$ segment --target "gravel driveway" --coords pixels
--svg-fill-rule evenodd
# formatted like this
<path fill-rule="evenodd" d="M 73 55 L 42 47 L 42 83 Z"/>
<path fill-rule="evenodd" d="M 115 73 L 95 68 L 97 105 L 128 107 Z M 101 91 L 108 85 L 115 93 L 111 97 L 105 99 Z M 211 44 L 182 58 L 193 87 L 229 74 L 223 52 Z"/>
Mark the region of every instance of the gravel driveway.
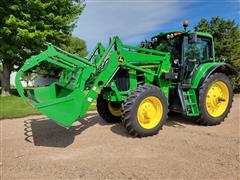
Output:
<path fill-rule="evenodd" d="M 107 124 L 100 118 L 96 112 L 89 112 L 83 120 L 70 129 L 66 129 L 57 125 L 44 116 L 33 116 L 9 120 L 1 120 L 1 157 L 0 161 L 1 175 L 0 179 L 11 179 L 15 178 L 20 179 L 68 178 L 97 179 L 158 179 L 162 178 L 175 179 L 191 179 L 195 178 L 214 179 L 235 179 L 240 178 L 239 174 L 240 170 L 239 150 L 240 134 L 239 128 L 240 120 L 239 94 L 235 99 L 231 113 L 222 125 L 208 127 L 200 126 L 188 121 L 181 116 L 170 118 L 158 135 L 141 139 L 130 137 L 124 128 L 121 124 Z"/>

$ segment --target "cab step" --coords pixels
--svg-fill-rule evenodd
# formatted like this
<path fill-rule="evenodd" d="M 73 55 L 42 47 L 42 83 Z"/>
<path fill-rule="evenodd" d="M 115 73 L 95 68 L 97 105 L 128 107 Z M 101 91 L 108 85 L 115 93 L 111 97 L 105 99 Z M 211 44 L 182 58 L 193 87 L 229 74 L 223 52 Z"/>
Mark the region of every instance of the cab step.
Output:
<path fill-rule="evenodd" d="M 198 102 L 197 101 L 196 94 L 194 89 L 191 89 L 187 91 L 182 91 L 183 93 L 183 99 L 186 111 L 186 115 L 189 116 L 198 116 L 199 114 Z"/>

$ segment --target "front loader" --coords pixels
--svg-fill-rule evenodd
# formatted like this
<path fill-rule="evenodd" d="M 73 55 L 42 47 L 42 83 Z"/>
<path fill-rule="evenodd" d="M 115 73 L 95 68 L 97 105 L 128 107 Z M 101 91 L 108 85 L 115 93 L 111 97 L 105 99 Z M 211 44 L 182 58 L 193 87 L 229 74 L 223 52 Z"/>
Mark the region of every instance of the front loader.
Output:
<path fill-rule="evenodd" d="M 150 42 L 146 43 L 143 48 L 126 45 L 117 37 L 114 37 L 106 49 L 99 43 L 89 57 L 89 59 L 80 57 L 78 55 L 69 53 L 49 43 L 48 49 L 35 56 L 30 57 L 16 75 L 16 86 L 19 94 L 37 108 L 40 112 L 59 124 L 66 127 L 70 127 L 75 122 L 85 116 L 91 103 L 96 99 L 98 112 L 103 119 L 108 122 L 122 122 L 130 135 L 140 137 L 148 136 L 157 134 L 165 122 L 167 118 L 168 113 L 177 112 L 189 117 L 194 117 L 195 121 L 204 125 L 215 125 L 221 123 L 225 118 L 229 112 L 232 104 L 233 96 L 232 88 L 228 76 L 234 73 L 234 69 L 229 65 L 223 62 L 215 62 L 213 39 L 210 34 L 191 31 L 176 31 L 172 32 L 161 33 L 152 38 Z M 62 69 L 59 80 L 45 87 L 38 87 L 24 92 L 21 82 L 21 76 L 26 72 L 46 62 L 54 64 Z"/>

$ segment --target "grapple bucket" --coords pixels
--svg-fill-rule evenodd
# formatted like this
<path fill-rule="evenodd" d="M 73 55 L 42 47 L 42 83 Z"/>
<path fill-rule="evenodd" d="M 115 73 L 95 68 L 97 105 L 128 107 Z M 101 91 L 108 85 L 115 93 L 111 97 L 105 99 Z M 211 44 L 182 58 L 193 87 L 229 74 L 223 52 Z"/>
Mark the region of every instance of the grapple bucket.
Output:
<path fill-rule="evenodd" d="M 80 114 L 80 109 L 82 105 L 83 101 L 84 93 L 78 89 L 76 89 L 72 91 L 60 86 L 55 83 L 54 83 L 50 85 L 51 86 L 37 88 L 33 90 L 27 91 L 28 92 L 28 96 L 32 102 L 32 103 L 41 113 L 46 115 L 53 120 L 60 124 L 64 126 L 71 126 L 74 121 L 79 118 Z"/>
<path fill-rule="evenodd" d="M 87 90 L 86 82 L 89 78 L 95 71 L 96 67 L 92 58 L 97 59 L 97 57 L 92 54 L 89 60 L 88 60 L 66 52 L 52 45 L 49 45 L 48 50 L 45 51 L 36 56 L 34 56 L 27 60 L 23 67 L 19 70 L 16 76 L 16 87 L 19 93 L 23 98 L 27 100 L 38 109 L 41 113 L 46 115 L 53 120 L 59 124 L 65 126 L 71 126 L 73 122 L 77 120 L 81 115 L 81 113 L 84 114 L 81 109 L 83 105 L 87 99 L 85 94 L 86 88 Z M 34 67 L 39 65 L 42 61 L 47 61 L 63 68 L 61 75 L 58 81 L 51 84 L 49 86 L 33 88 L 24 92 L 20 79 L 24 72 L 28 71 Z"/>

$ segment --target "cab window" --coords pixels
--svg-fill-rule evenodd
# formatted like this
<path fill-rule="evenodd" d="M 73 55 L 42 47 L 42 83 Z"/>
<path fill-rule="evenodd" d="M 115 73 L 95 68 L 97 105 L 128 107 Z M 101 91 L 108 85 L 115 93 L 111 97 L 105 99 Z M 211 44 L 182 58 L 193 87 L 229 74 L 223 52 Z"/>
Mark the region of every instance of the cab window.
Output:
<path fill-rule="evenodd" d="M 203 63 L 211 60 L 212 56 L 211 51 L 211 43 L 210 39 L 198 37 L 196 43 L 190 43 L 188 42 L 188 38 L 186 35 L 184 38 L 184 60 L 186 61 L 198 63 Z"/>

